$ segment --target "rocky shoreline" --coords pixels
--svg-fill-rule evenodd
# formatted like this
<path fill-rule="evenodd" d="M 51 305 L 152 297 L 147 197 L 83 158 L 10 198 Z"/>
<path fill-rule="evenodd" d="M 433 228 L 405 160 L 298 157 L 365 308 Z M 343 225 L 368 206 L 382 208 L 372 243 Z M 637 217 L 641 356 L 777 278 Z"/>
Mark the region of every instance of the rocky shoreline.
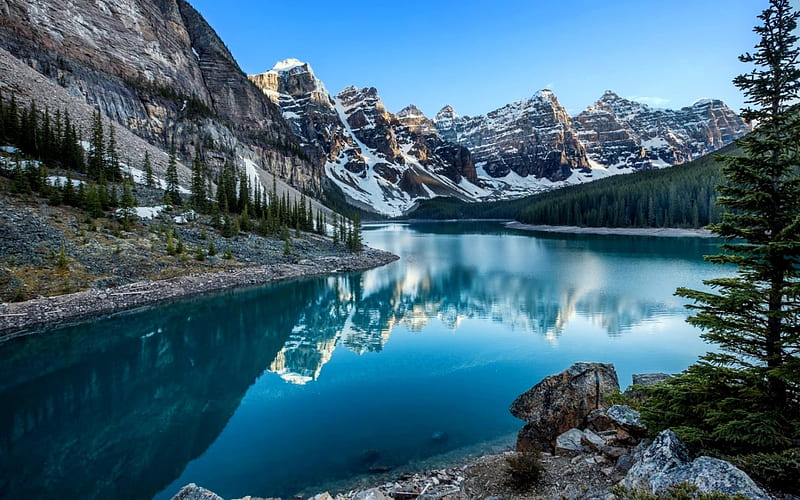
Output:
<path fill-rule="evenodd" d="M 515 451 L 487 455 L 445 468 L 403 475 L 369 486 L 336 493 L 324 492 L 312 496 L 296 495 L 294 499 L 323 500 L 402 500 L 545 499 L 620 500 L 632 498 L 652 498 L 641 494 L 662 494 L 679 484 L 686 490 L 715 495 L 720 498 L 746 498 L 754 500 L 770 500 L 796 498 L 789 495 L 767 493 L 744 472 L 728 462 L 707 456 L 694 457 L 671 429 L 664 429 L 653 440 L 647 439 L 647 429 L 636 410 L 626 405 L 606 405 L 605 399 L 620 394 L 617 373 L 611 364 L 577 362 L 563 372 L 547 377 L 520 396 L 510 407 L 511 414 L 528 423 L 519 432 Z M 171 500 L 224 500 L 214 492 L 192 483 L 183 487 Z M 654 374 L 633 375 L 633 387 L 663 383 L 670 375 Z M 248 496 L 239 500 L 281 500 Z M 533 474 L 529 465 L 532 459 L 539 471 Z M 516 474 L 524 483 L 508 480 Z M 665 498 L 697 498 L 685 495 Z"/>
<path fill-rule="evenodd" d="M 274 282 L 320 275 L 361 271 L 384 265 L 397 260 L 398 256 L 381 250 L 366 248 L 361 253 L 342 256 L 329 256 L 301 259 L 294 263 L 277 263 L 206 273 L 196 273 L 157 281 L 141 281 L 112 288 L 87 290 L 71 294 L 39 298 L 17 303 L 5 303 L 0 306 L 0 342 L 33 333 L 45 328 L 115 313 L 179 298 L 237 287 L 252 286 Z"/>
<path fill-rule="evenodd" d="M 669 237 L 692 237 L 711 238 L 718 237 L 716 234 L 706 229 L 686 228 L 629 228 L 595 227 L 561 226 L 523 224 L 516 221 L 505 223 L 506 228 L 535 232 L 547 232 L 573 234 L 619 235 L 626 236 L 646 236 Z"/>

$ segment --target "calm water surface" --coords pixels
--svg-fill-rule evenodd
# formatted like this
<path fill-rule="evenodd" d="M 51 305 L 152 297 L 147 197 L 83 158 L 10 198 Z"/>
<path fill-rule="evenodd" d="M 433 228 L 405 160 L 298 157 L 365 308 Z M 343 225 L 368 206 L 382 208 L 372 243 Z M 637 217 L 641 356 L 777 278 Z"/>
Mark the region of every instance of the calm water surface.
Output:
<path fill-rule="evenodd" d="M 364 233 L 368 244 L 400 254 L 401 261 L 360 274 L 305 280 L 196 298 L 0 344 L 0 498 L 169 498 L 183 485 L 193 481 L 229 498 L 247 495 L 288 497 L 296 492 L 341 487 L 374 468 L 413 469 L 498 445 L 509 446 L 521 424 L 507 410 L 514 398 L 539 380 L 580 360 L 615 363 L 623 387 L 629 384 L 632 373 L 681 371 L 709 348 L 686 323 L 682 299 L 672 296 L 677 286 L 695 286 L 724 270 L 701 261 L 702 255 L 716 252 L 715 241 L 695 239 L 527 234 L 505 230 L 498 224 L 461 223 L 371 226 Z"/>

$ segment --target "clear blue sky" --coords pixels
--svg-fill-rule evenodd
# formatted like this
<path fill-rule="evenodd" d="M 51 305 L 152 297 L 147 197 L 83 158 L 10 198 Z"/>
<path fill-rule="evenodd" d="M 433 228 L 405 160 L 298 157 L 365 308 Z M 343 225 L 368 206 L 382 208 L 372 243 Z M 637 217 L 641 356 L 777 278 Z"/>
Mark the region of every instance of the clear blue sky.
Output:
<path fill-rule="evenodd" d="M 292 57 L 308 62 L 332 94 L 349 85 L 377 88 L 387 108 L 394 113 L 411 102 L 431 117 L 445 104 L 451 104 L 460 115 L 480 115 L 549 86 L 572 115 L 596 101 L 606 88 L 658 107 L 678 108 L 704 97 L 719 98 L 738 111 L 744 102 L 740 92 L 730 83 L 733 77 L 750 69 L 736 58 L 758 42 L 752 28 L 759 21 L 755 18 L 767 5 L 767 0 L 394 0 L 307 1 L 242 0 L 189 0 L 218 32 L 246 73 L 268 71 L 276 61 Z"/>

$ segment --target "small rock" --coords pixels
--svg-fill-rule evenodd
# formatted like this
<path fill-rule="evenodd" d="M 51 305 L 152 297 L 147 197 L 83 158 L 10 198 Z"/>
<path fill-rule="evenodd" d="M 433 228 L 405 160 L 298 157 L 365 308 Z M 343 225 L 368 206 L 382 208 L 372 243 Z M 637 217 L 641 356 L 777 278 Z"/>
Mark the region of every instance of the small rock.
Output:
<path fill-rule="evenodd" d="M 585 449 L 582 443 L 584 432 L 578 429 L 574 428 L 559 435 L 556 439 L 556 450 L 577 451 L 582 451 Z"/>
<path fill-rule="evenodd" d="M 638 435 L 645 436 L 647 429 L 641 422 L 639 412 L 626 405 L 614 405 L 606 411 L 606 415 L 613 420 L 616 424 L 634 435 Z"/>
<path fill-rule="evenodd" d="M 211 491 L 198 486 L 194 483 L 190 483 L 182 488 L 171 500 L 223 500 L 223 499 Z"/>
<path fill-rule="evenodd" d="M 606 442 L 599 436 L 591 430 L 587 429 L 582 433 L 581 444 L 589 447 L 595 450 L 600 451 L 606 446 Z"/>

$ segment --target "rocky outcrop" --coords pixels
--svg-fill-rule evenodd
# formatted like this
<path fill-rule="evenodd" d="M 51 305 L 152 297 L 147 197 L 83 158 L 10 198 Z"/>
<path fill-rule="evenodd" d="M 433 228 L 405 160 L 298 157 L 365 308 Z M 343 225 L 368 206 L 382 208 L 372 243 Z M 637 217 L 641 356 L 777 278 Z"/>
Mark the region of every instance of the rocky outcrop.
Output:
<path fill-rule="evenodd" d="M 685 482 L 697 486 L 701 492 L 718 492 L 729 495 L 741 494 L 751 499 L 760 500 L 769 500 L 769 496 L 755 484 L 749 476 L 728 462 L 711 457 L 703 456 L 692 460 L 689 451 L 673 431 L 668 429 L 661 432 L 648 447 L 641 452 L 623 480 L 620 484 L 626 487 L 655 493 L 666 489 L 672 485 Z"/>
<path fill-rule="evenodd" d="M 585 146 L 589 159 L 608 168 L 619 169 L 637 169 L 665 167 L 690 161 L 710 153 L 743 136 L 751 130 L 750 126 L 721 101 L 705 99 L 678 110 L 654 109 L 644 104 L 622 98 L 611 91 L 606 91 L 603 96 L 574 119 L 575 127 L 582 142 Z"/>
<path fill-rule="evenodd" d="M 535 449 L 552 450 L 559 435 L 570 429 L 579 427 L 591 412 L 601 407 L 605 396 L 619 391 L 619 383 L 612 364 L 578 362 L 563 372 L 547 377 L 516 399 L 510 408 L 512 415 L 528 422 L 518 434 L 517 449 L 523 451 Z"/>
<path fill-rule="evenodd" d="M 583 169 L 588 171 L 589 165 L 584 147 L 580 141 L 568 114 L 551 91 L 542 89 L 531 98 L 515 102 L 484 115 L 476 117 L 459 117 L 452 107 L 447 106 L 437 113 L 434 123 L 443 138 L 467 147 L 471 152 L 476 162 L 481 165 L 488 176 L 497 178 L 507 177 L 511 171 L 522 177 L 531 177 L 553 181 L 563 181 L 570 177 L 575 170 Z"/>
<path fill-rule="evenodd" d="M 270 71 L 248 77 L 266 96 L 279 105 L 284 117 L 290 124 L 299 145 L 312 160 L 324 164 L 327 178 L 340 188 L 350 202 L 364 209 L 390 215 L 401 215 L 418 200 L 440 195 L 472 200 L 481 189 L 474 185 L 462 186 L 462 180 L 477 184 L 477 177 L 470 153 L 466 148 L 442 140 L 429 119 L 411 105 L 396 116 L 387 111 L 375 88 L 348 87 L 334 97 L 330 95 L 308 64 L 293 58 L 277 63 Z"/>

